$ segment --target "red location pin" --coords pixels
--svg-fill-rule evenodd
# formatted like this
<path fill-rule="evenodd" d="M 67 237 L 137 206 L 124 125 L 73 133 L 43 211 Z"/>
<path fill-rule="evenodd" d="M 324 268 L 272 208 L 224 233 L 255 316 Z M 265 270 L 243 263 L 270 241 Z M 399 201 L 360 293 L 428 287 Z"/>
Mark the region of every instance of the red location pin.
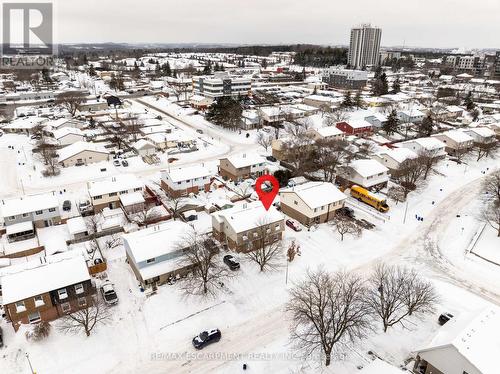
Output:
<path fill-rule="evenodd" d="M 269 209 L 279 191 L 279 183 L 277 179 L 271 175 L 267 174 L 257 178 L 255 186 L 255 190 L 259 198 L 266 210 L 270 210 Z M 272 190 L 268 190 L 266 191 L 262 190 L 262 185 L 266 182 L 272 184 Z"/>

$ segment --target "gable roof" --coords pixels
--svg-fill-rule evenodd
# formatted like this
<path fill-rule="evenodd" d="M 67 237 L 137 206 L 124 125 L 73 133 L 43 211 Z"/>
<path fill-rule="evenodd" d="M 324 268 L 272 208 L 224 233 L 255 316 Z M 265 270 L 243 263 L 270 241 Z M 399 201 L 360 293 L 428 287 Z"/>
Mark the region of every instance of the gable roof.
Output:
<path fill-rule="evenodd" d="M 33 195 L 23 196 L 15 199 L 3 200 L 3 205 L 0 205 L 0 210 L 3 217 L 8 217 L 37 211 L 52 208 L 57 208 L 59 205 L 58 199 L 54 195 L 50 194 L 41 194 L 39 195 Z"/>
<path fill-rule="evenodd" d="M 355 160 L 350 163 L 349 166 L 350 167 L 363 177 L 367 177 L 378 174 L 388 172 L 389 169 L 376 160 L 368 159 L 362 159 L 358 160 Z"/>
<path fill-rule="evenodd" d="M 227 159 L 235 168 L 242 168 L 262 163 L 265 163 L 265 159 L 255 153 L 244 153 L 242 154 L 229 156 Z"/>
<path fill-rule="evenodd" d="M 263 225 L 270 224 L 281 221 L 284 219 L 283 215 L 272 205 L 267 212 L 260 201 L 256 201 L 250 203 L 237 205 L 231 208 L 212 213 L 212 216 L 217 216 L 224 217 L 226 222 L 231 226 L 236 233 L 238 233 L 254 229 Z"/>
<path fill-rule="evenodd" d="M 314 209 L 335 202 L 344 200 L 348 197 L 331 183 L 325 182 L 309 182 L 293 187 L 282 190 L 281 193 L 295 193 L 309 208 Z"/>
<path fill-rule="evenodd" d="M 183 167 L 166 171 L 164 171 L 165 175 L 169 175 L 168 176 L 172 182 L 179 182 L 193 179 L 197 178 L 201 178 L 214 175 L 208 169 L 202 166 L 198 165 L 193 165 L 191 166 Z"/>
<path fill-rule="evenodd" d="M 59 155 L 59 160 L 60 162 L 65 160 L 76 155 L 85 151 L 94 152 L 98 153 L 109 154 L 109 152 L 103 147 L 94 143 L 91 143 L 83 141 L 78 141 L 74 143 L 63 148 L 58 151 Z"/>

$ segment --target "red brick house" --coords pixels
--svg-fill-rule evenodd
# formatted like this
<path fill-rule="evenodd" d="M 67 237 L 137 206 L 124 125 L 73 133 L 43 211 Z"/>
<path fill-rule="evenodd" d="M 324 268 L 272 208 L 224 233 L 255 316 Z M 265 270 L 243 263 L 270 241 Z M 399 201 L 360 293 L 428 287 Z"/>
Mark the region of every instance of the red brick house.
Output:
<path fill-rule="evenodd" d="M 27 264 L 23 264 L 23 269 L 8 271 L 4 268 L 4 274 L 1 279 L 2 289 L 2 297 L 4 308 L 7 318 L 12 324 L 16 332 L 22 324 L 29 324 L 44 321 L 52 321 L 66 314 L 72 313 L 85 307 L 93 301 L 93 296 L 96 291 L 91 281 L 86 262 L 82 255 L 69 258 L 57 255 L 49 257 L 37 259 Z"/>
<path fill-rule="evenodd" d="M 336 127 L 345 133 L 349 135 L 354 135 L 361 136 L 368 135 L 372 134 L 373 130 L 373 126 L 369 123 L 363 120 L 362 121 L 358 121 L 340 122 L 336 124 Z"/>

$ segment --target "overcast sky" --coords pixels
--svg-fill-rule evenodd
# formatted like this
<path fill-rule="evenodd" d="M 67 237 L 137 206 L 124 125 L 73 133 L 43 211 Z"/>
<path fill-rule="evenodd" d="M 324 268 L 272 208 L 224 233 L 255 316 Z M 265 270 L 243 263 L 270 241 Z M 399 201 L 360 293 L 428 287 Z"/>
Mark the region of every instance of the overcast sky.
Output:
<path fill-rule="evenodd" d="M 260 43 L 287 43 L 348 44 L 350 28 L 355 25 L 369 22 L 382 28 L 382 45 L 387 46 L 399 45 L 433 47 L 500 48 L 500 0 L 353 0 L 347 1 L 331 0 L 109 0 L 55 0 L 56 10 L 56 40 L 63 43 L 82 42 L 94 42 L 231 43 L 253 44 Z"/>

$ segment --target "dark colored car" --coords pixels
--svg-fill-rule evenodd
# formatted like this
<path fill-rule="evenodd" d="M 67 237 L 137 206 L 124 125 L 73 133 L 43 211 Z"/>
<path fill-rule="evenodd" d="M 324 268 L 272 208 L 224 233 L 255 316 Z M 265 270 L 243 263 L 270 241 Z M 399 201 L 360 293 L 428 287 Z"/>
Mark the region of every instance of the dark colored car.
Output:
<path fill-rule="evenodd" d="M 201 349 L 208 345 L 212 343 L 217 342 L 221 339 L 221 333 L 219 329 L 213 329 L 208 331 L 204 331 L 195 337 L 194 337 L 192 341 L 193 345 L 196 349 Z"/>
<path fill-rule="evenodd" d="M 4 343 L 3 342 L 3 333 L 1 327 L 0 330 L 0 348 L 3 347 Z"/>
<path fill-rule="evenodd" d="M 123 167 L 127 167 L 129 165 L 128 161 L 124 160 L 122 160 L 121 163 Z"/>
<path fill-rule="evenodd" d="M 65 200 L 62 205 L 63 211 L 70 211 L 72 205 L 70 200 Z"/>
<path fill-rule="evenodd" d="M 276 162 L 278 160 L 273 156 L 267 156 L 266 158 L 267 160 L 272 162 Z"/>
<path fill-rule="evenodd" d="M 449 320 L 453 318 L 453 315 L 449 313 L 444 313 L 440 315 L 438 319 L 438 322 L 441 326 L 448 322 Z"/>
<path fill-rule="evenodd" d="M 285 223 L 286 223 L 286 225 L 292 229 L 297 232 L 302 230 L 302 229 L 299 224 L 295 221 L 290 219 L 287 219 Z"/>
<path fill-rule="evenodd" d="M 354 211 L 352 208 L 346 207 L 342 207 L 336 211 L 337 213 L 338 214 L 343 215 L 350 218 L 354 218 Z"/>
<path fill-rule="evenodd" d="M 240 267 L 240 265 L 235 259 L 232 255 L 225 255 L 223 258 L 224 263 L 232 270 L 238 270 Z"/>

